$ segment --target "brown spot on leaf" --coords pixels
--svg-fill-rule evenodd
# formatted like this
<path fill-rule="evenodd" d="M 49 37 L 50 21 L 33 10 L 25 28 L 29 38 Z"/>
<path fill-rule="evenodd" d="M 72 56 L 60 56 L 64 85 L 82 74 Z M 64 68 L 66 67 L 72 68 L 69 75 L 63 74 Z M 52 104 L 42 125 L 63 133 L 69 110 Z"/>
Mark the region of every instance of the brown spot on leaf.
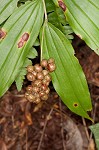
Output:
<path fill-rule="evenodd" d="M 24 47 L 23 46 L 27 41 L 29 38 L 29 34 L 28 33 L 24 33 L 20 39 L 20 41 L 18 43 L 18 48 Z"/>
<path fill-rule="evenodd" d="M 23 47 L 24 44 L 21 40 L 18 44 L 18 48 L 19 48 Z"/>
<path fill-rule="evenodd" d="M 4 39 L 6 35 L 6 32 L 1 29 L 0 30 L 0 39 Z"/>
<path fill-rule="evenodd" d="M 78 107 L 78 103 L 74 103 L 73 105 L 74 107 Z"/>
<path fill-rule="evenodd" d="M 25 42 L 26 41 L 29 39 L 29 34 L 28 33 L 24 33 L 22 36 L 22 38 Z"/>
<path fill-rule="evenodd" d="M 64 12 L 66 11 L 66 6 L 64 2 L 60 0 L 58 2 L 58 3 L 60 7 L 61 7 Z"/>

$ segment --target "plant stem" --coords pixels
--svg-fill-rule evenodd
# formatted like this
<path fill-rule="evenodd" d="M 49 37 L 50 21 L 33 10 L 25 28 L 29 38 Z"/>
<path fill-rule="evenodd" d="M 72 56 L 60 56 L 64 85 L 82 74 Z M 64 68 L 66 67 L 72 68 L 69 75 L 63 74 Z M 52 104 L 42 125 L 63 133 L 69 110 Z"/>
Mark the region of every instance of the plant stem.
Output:
<path fill-rule="evenodd" d="M 46 8 L 45 1 L 46 0 L 42 0 L 44 8 L 45 17 L 45 21 L 48 21 Z"/>
<path fill-rule="evenodd" d="M 43 26 L 42 36 L 41 45 L 41 60 L 39 61 L 42 61 L 42 53 L 43 45 L 44 35 L 45 23 L 49 22 L 48 21 L 46 8 L 45 1 L 46 0 L 42 0 L 44 8 L 45 20 L 45 22 Z"/>
<path fill-rule="evenodd" d="M 41 52 L 40 61 L 42 61 L 42 57 L 43 45 L 44 35 L 45 23 L 44 23 L 43 27 L 42 32 L 41 45 Z M 46 20 L 45 19 L 45 21 L 46 21 Z"/>

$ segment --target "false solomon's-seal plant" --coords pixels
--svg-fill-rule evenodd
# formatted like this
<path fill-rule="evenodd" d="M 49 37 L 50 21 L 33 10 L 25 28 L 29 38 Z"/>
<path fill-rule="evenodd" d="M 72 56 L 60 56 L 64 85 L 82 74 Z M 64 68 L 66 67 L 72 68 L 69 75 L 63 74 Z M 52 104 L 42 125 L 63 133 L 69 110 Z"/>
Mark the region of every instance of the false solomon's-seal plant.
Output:
<path fill-rule="evenodd" d="M 90 95 L 87 84 L 86 79 L 78 60 L 77 59 L 74 54 L 75 54 L 74 50 L 72 46 L 73 32 L 86 42 L 87 45 L 99 55 L 99 0 L 85 0 L 81 1 L 77 0 L 6 0 L 1 0 L 0 3 L 0 96 L 1 98 L 15 80 L 18 91 L 20 91 L 22 87 L 25 76 L 28 72 L 27 78 L 33 82 L 32 85 L 27 88 L 29 93 L 32 88 L 38 90 L 34 88 L 34 81 L 29 78 L 33 78 L 33 73 L 28 70 L 33 69 L 33 67 L 31 59 L 33 59 L 37 56 L 37 52 L 36 47 L 39 46 L 41 51 L 40 56 L 40 66 L 42 67 L 42 61 L 47 60 L 53 59 L 55 63 L 55 68 L 52 72 L 48 72 L 48 68 L 42 68 L 42 71 L 45 70 L 45 71 L 51 79 L 54 87 L 56 91 L 67 106 L 70 110 L 79 115 L 88 119 L 92 120 L 87 113 L 87 111 L 91 111 L 92 107 Z M 40 73 L 34 79 L 43 78 L 40 80 L 45 80 L 44 74 Z M 31 97 L 34 98 L 36 97 L 32 94 L 30 98 L 28 92 L 26 95 L 31 102 Z M 42 99 L 48 99 L 48 94 Z M 49 93 L 49 87 L 45 90 Z M 43 84 L 39 89 L 44 88 Z M 38 98 L 37 104 L 40 100 Z"/>

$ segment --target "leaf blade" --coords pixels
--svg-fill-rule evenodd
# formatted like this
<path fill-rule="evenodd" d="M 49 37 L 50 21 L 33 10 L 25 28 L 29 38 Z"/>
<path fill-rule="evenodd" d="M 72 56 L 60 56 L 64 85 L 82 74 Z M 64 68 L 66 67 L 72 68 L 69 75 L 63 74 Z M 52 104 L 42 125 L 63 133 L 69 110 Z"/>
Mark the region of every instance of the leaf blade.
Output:
<path fill-rule="evenodd" d="M 0 45 L 0 86 L 0 96 L 2 96 L 7 90 L 13 82 L 17 76 L 18 73 L 21 68 L 22 67 L 30 49 L 34 43 L 39 33 L 39 31 L 43 22 L 43 17 L 44 13 L 42 1 L 40 0 L 35 0 L 32 2 L 28 2 L 22 6 L 18 8 L 8 20 L 4 26 L 3 27 L 7 32 L 7 36 L 3 40 Z M 24 45 L 22 48 L 18 48 L 18 43 L 22 35 L 27 32 L 29 35 L 29 39 Z M 15 19 L 15 15 L 16 17 L 18 19 Z M 25 13 L 22 12 L 24 11 Z"/>
<path fill-rule="evenodd" d="M 0 25 L 2 23 L 13 13 L 14 9 L 18 8 L 17 7 L 17 4 L 18 0 L 1 0 L 0 5 Z"/>
<path fill-rule="evenodd" d="M 72 47 L 70 43 L 62 33 L 55 27 L 49 23 L 44 25 L 46 26 L 43 28 L 44 32 L 45 33 L 41 33 L 44 34 L 42 45 L 43 48 L 42 57 L 48 59 L 49 57 L 53 57 L 55 60 L 57 68 L 56 69 L 51 75 L 52 75 L 52 79 L 55 90 L 56 90 L 64 102 L 73 112 L 77 113 L 77 114 L 90 119 L 86 112 L 87 111 L 91 109 L 91 105 L 90 96 L 88 90 L 88 88 L 86 82 L 85 77 L 77 59 L 74 56 L 74 52 Z M 74 105 L 76 104 L 79 106 L 75 108 Z M 70 69 L 71 67 L 72 69 L 72 70 Z M 79 88 L 78 86 L 79 84 Z M 82 96 L 81 94 L 82 92 Z"/>
<path fill-rule="evenodd" d="M 94 135 L 97 147 L 98 150 L 99 150 L 99 123 L 96 124 L 89 127 L 93 133 Z"/>
<path fill-rule="evenodd" d="M 99 55 L 99 37 L 98 39 L 99 31 L 99 8 L 97 8 L 99 3 L 97 0 L 95 2 L 94 0 L 94 4 L 91 0 L 78 1 L 80 0 L 64 0 L 65 3 L 67 7 L 66 14 L 67 19 L 72 28 L 77 35 L 86 42 L 87 45 L 92 49 Z"/>

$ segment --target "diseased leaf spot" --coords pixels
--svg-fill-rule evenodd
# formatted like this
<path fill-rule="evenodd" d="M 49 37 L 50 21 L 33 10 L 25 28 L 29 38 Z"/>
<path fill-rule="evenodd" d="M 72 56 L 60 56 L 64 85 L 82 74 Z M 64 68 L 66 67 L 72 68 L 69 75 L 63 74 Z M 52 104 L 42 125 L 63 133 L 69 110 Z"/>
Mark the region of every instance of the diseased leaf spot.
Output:
<path fill-rule="evenodd" d="M 18 48 L 19 48 L 23 47 L 24 44 L 21 40 L 18 44 Z"/>
<path fill-rule="evenodd" d="M 74 107 L 78 107 L 78 103 L 74 103 L 73 105 Z"/>
<path fill-rule="evenodd" d="M 4 39 L 6 35 L 6 31 L 5 33 L 1 28 L 0 31 L 0 39 Z"/>
<path fill-rule="evenodd" d="M 18 43 L 18 48 L 19 48 L 23 47 L 26 42 L 27 42 L 29 38 L 29 34 L 28 33 L 24 33 L 21 38 L 19 42 Z"/>
<path fill-rule="evenodd" d="M 60 7 L 61 7 L 64 12 L 66 11 L 66 6 L 64 2 L 60 0 L 58 2 L 58 3 Z"/>
<path fill-rule="evenodd" d="M 22 36 L 22 38 L 25 42 L 26 41 L 29 39 L 29 34 L 28 33 L 24 33 Z"/>

